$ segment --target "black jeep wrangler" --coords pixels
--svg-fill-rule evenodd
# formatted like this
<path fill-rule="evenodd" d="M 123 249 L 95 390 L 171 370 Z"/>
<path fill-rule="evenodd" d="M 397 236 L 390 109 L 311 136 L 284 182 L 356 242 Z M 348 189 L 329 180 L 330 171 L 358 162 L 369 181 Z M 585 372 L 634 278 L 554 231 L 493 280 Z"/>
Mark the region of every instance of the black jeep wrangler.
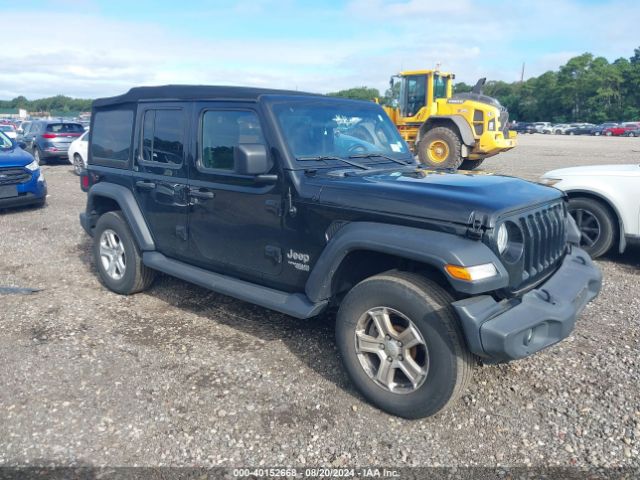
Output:
<path fill-rule="evenodd" d="M 99 277 L 110 290 L 128 295 L 148 288 L 157 270 L 213 290 L 302 319 L 312 317 L 330 308 L 337 307 L 336 338 L 344 365 L 357 389 L 376 406 L 399 416 L 414 418 L 435 414 L 459 395 L 470 380 L 475 356 L 494 362 L 524 358 L 569 336 L 579 314 L 601 289 L 601 274 L 579 245 L 579 233 L 567 210 L 561 191 L 510 177 L 424 169 L 418 164 L 383 110 L 376 104 L 297 92 L 213 86 L 135 87 L 124 95 L 94 101 L 87 172 L 82 178 L 83 189 L 88 192 L 86 211 L 79 216 L 83 227 L 95 240 L 93 250 Z"/>

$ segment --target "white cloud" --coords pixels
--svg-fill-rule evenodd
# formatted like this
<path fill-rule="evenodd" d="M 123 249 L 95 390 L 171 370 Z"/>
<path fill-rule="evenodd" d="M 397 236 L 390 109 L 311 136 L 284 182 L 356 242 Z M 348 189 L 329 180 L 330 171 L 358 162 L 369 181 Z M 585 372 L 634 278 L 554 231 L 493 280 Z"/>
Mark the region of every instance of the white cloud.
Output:
<path fill-rule="evenodd" d="M 249 5 L 241 2 L 227 8 L 225 19 L 239 19 L 236 38 L 218 37 L 214 28 L 209 36 L 192 34 L 187 19 L 195 17 L 199 12 L 184 9 L 168 27 L 148 22 L 106 18 L 89 2 L 81 13 L 50 11 L 3 11 L 3 37 L 18 39 L 19 47 L 0 50 L 0 97 L 7 98 L 23 95 L 33 98 L 61 93 L 82 98 L 122 93 L 132 86 L 171 83 L 236 84 L 326 92 L 364 84 L 385 90 L 390 75 L 402 69 L 430 68 L 440 63 L 442 69 L 455 72 L 458 79 L 470 83 L 481 76 L 509 81 L 518 80 L 522 61 L 527 63 L 527 77 L 554 69 L 574 55 L 587 51 L 613 59 L 619 56 L 630 56 L 637 43 L 635 30 L 640 14 L 640 6 L 631 1 L 613 0 L 604 4 L 581 7 L 577 0 L 540 0 L 523 4 L 501 0 L 483 3 L 460 0 L 444 2 L 418 1 L 352 0 L 340 10 L 323 13 L 306 11 L 303 16 L 301 4 L 289 0 L 275 3 L 269 0 L 257 0 Z M 277 15 L 281 22 L 285 10 L 294 27 L 315 14 L 318 23 L 308 27 L 306 35 L 284 31 L 262 37 L 249 29 L 243 32 L 244 19 L 252 16 L 269 22 L 269 15 Z M 215 12 L 210 10 L 202 14 L 214 18 Z"/>

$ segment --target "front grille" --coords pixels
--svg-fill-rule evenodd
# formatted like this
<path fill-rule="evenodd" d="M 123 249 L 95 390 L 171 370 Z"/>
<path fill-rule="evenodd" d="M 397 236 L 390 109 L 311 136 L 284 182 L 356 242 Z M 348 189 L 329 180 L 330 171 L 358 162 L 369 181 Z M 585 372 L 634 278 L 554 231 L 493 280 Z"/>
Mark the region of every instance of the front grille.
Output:
<path fill-rule="evenodd" d="M 0 168 L 0 185 L 6 185 L 23 183 L 27 183 L 31 178 L 31 172 L 25 169 L 21 168 Z"/>
<path fill-rule="evenodd" d="M 519 223 L 524 235 L 524 267 L 522 275 L 522 284 L 529 284 L 545 277 L 548 272 L 554 268 L 563 257 L 566 250 L 566 242 L 565 221 L 566 211 L 563 203 L 557 203 L 527 213 L 519 217 Z"/>

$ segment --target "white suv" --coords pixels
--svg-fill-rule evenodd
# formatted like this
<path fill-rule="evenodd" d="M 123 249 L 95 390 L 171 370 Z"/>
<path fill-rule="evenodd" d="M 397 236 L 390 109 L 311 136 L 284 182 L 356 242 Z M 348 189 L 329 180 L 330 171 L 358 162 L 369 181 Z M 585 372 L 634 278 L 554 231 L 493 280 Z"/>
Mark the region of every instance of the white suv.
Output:
<path fill-rule="evenodd" d="M 581 247 L 594 258 L 604 254 L 614 246 L 618 245 L 618 250 L 621 254 L 628 243 L 640 243 L 640 197 L 637 193 L 640 189 L 640 165 L 634 165 L 610 165 L 575 167 L 555 170 L 545 173 L 541 178 L 541 183 L 555 187 L 567 193 L 569 197 L 568 210 L 575 220 L 581 232 Z"/>

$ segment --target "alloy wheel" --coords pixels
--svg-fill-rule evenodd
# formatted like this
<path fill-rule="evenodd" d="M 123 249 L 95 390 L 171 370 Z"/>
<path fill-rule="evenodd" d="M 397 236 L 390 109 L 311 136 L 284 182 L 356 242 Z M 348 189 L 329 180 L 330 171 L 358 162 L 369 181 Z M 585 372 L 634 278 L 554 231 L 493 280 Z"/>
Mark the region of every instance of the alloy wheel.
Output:
<path fill-rule="evenodd" d="M 591 247 L 596 244 L 600 237 L 601 233 L 601 228 L 600 223 L 595 215 L 590 211 L 583 209 L 570 210 L 570 213 L 576 222 L 581 234 L 580 244 L 589 247 Z"/>
<path fill-rule="evenodd" d="M 99 244 L 100 260 L 105 273 L 114 280 L 120 280 L 124 276 L 126 269 L 125 249 L 122 241 L 116 232 L 110 229 L 105 229 L 100 236 Z"/>
<path fill-rule="evenodd" d="M 361 366 L 368 376 L 380 387 L 390 392 L 404 394 L 413 392 L 422 386 L 426 380 L 429 369 L 429 358 L 427 346 L 423 336 L 413 322 L 406 316 L 400 312 L 388 307 L 376 307 L 365 312 L 357 322 L 354 339 L 356 352 Z"/>

